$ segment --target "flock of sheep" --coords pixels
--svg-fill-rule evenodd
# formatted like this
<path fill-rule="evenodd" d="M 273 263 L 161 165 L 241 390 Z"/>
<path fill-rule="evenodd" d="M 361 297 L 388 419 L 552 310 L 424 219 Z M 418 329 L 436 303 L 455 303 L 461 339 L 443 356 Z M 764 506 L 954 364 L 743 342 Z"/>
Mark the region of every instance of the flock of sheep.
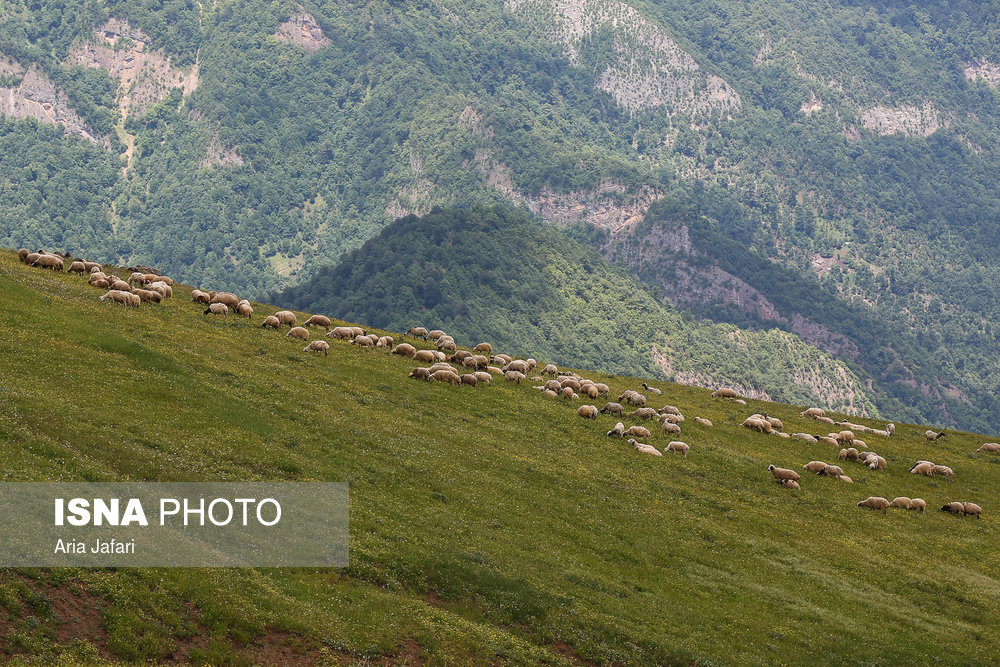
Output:
<path fill-rule="evenodd" d="M 367 349 L 380 348 L 427 365 L 413 368 L 408 376 L 418 380 L 447 382 L 455 386 L 489 386 L 496 376 L 518 385 L 539 367 L 534 358 L 518 359 L 503 353 L 494 354 L 492 343 L 481 342 L 470 351 L 459 350 L 454 338 L 441 330 L 414 326 L 403 335 L 432 342 L 436 349 L 419 349 L 407 342 L 396 344 L 392 337 L 371 335 L 358 326 L 334 326 L 330 317 L 313 314 L 299 326 L 296 314 L 284 309 L 264 319 L 261 327 L 277 329 L 288 325 L 287 337 L 309 341 L 309 327 L 324 327 L 327 336 Z M 886 469 L 886 459 L 874 452 L 854 432 L 887 438 L 895 436 L 895 424 L 888 423 L 883 430 L 827 417 L 822 408 L 810 408 L 799 414 L 821 423 L 837 426 L 842 430 L 824 435 L 801 432 L 787 434 L 782 421 L 765 413 L 748 416 L 740 425 L 756 432 L 839 448 L 838 461 L 858 463 L 873 471 Z M 113 273 L 105 273 L 99 263 L 75 258 L 67 271 L 87 275 L 89 284 L 108 291 L 99 299 L 135 308 L 142 303 L 157 303 L 172 297 L 172 280 L 149 267 L 139 267 L 126 280 Z M 615 402 L 607 401 L 602 408 L 589 404 L 577 407 L 578 417 L 595 420 L 604 412 L 623 419 L 656 422 L 667 437 L 679 436 L 685 417 L 677 407 L 668 404 L 658 409 L 647 407 L 647 396 L 635 390 L 625 390 Z M 530 379 L 545 397 L 569 399 L 609 397 L 610 387 L 548 363 Z M 203 313 L 228 317 L 230 311 L 251 320 L 254 311 L 249 301 L 229 292 L 192 290 L 192 302 L 208 306 Z M 636 452 L 659 457 L 663 453 L 651 444 L 652 431 L 646 426 L 618 421 L 606 436 L 626 439 Z M 885 513 L 892 507 L 924 513 L 927 503 L 922 499 L 899 496 L 891 500 L 881 497 L 869 497 L 856 505 Z M 62 271 L 69 256 L 20 249 L 18 259 L 31 266 Z M 841 467 L 815 459 L 802 466 L 804 471 L 848 483 L 854 483 Z M 955 474 L 950 467 L 918 460 L 909 471 L 913 474 L 944 477 L 950 482 Z M 782 488 L 800 489 L 801 475 L 794 470 L 769 465 L 767 469 Z M 980 517 L 982 510 L 977 503 L 955 501 L 943 505 L 942 512 Z M 744 406 L 748 403 L 734 389 L 720 388 L 711 397 L 727 399 Z M 687 456 L 691 448 L 687 443 L 671 439 L 663 450 Z M 330 346 L 325 340 L 311 340 L 302 351 L 327 354 Z M 1000 443 L 984 443 L 977 452 L 1000 453 Z M 934 443 L 947 434 L 929 430 L 924 433 L 928 442 Z M 662 396 L 662 391 L 643 382 L 642 389 L 651 396 Z M 711 428 L 713 422 L 700 416 L 693 419 L 700 426 Z"/>

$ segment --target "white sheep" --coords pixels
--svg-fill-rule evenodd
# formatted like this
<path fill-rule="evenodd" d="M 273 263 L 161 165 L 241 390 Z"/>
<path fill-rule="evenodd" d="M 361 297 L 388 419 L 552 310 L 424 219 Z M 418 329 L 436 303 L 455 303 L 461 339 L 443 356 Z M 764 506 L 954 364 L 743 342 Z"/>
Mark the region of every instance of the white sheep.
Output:
<path fill-rule="evenodd" d="M 329 345 L 326 341 L 320 340 L 312 340 L 303 350 L 304 352 L 308 351 L 312 351 L 318 353 L 322 351 L 324 356 L 328 356 Z"/>

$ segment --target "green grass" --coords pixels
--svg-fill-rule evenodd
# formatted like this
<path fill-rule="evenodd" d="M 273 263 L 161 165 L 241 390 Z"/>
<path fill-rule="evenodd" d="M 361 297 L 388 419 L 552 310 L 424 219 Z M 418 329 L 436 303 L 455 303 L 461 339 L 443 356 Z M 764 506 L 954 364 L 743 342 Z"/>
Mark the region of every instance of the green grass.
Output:
<path fill-rule="evenodd" d="M 587 661 L 620 663 L 917 662 L 987 663 L 1000 651 L 995 498 L 1000 490 L 1000 456 L 973 453 L 985 437 L 952 432 L 936 446 L 925 443 L 922 426 L 898 425 L 896 438 L 864 438 L 889 461 L 885 472 L 844 464 L 855 485 L 804 475 L 801 492 L 784 491 L 770 481 L 767 464 L 798 468 L 811 459 L 836 460 L 836 449 L 747 432 L 738 423 L 750 412 L 765 410 L 784 420 L 786 432 L 833 430 L 798 416 L 802 408 L 750 401 L 749 406 L 711 399 L 707 390 L 656 382 L 665 392 L 653 404 L 677 404 L 687 416 L 681 438 L 692 446 L 689 457 L 646 457 L 603 435 L 616 419 L 579 420 L 574 403 L 545 398 L 527 384 L 469 388 L 409 380 L 411 361 L 334 341 L 328 358 L 300 352 L 304 344 L 258 326 L 275 308 L 257 305 L 253 323 L 205 317 L 182 285 L 165 304 L 132 311 L 101 303 L 82 278 L 27 268 L 5 250 L 0 255 L 0 472 L 2 481 L 117 480 L 310 480 L 351 482 L 351 565 L 343 570 L 299 569 L 227 570 L 191 569 L 7 570 L 0 573 L 0 656 L 32 660 L 168 660 L 180 657 L 213 664 L 254 662 L 253 650 L 277 631 L 331 660 L 361 661 L 386 654 L 402 660 L 407 642 L 419 644 L 421 660 L 458 663 L 565 662 L 554 646 L 564 642 Z M 99 599 L 105 636 L 65 637 L 66 615 L 36 599 L 44 590 L 74 591 Z M 928 514 L 894 511 L 885 516 L 854 507 L 868 495 L 924 497 Z M 918 457 L 949 465 L 956 471 L 954 483 L 907 474 Z M 936 509 L 952 499 L 976 501 L 985 508 L 982 521 L 945 515 Z M 619 394 L 636 380 L 596 375 Z M 695 415 L 711 418 L 714 429 L 694 424 Z M 655 432 L 652 444 L 664 447 L 670 438 Z"/>

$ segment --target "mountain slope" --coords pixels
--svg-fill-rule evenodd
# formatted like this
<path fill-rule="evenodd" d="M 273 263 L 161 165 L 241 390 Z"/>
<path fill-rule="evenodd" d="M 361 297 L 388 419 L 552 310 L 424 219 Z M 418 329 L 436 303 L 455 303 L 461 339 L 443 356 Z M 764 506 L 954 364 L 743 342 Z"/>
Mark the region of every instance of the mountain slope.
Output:
<path fill-rule="evenodd" d="M 885 472 L 845 463 L 854 485 L 809 475 L 798 493 L 777 488 L 765 469 L 769 462 L 797 469 L 808 460 L 835 457 L 835 449 L 749 432 L 738 425 L 747 413 L 762 409 L 783 419 L 788 431 L 815 429 L 794 407 L 753 401 L 746 407 L 710 398 L 707 390 L 655 382 L 689 418 L 682 425 L 690 456 L 645 457 L 603 434 L 616 419 L 580 420 L 571 404 L 507 382 L 473 389 L 407 379 L 411 361 L 334 341 L 329 357 L 306 356 L 301 343 L 248 322 L 207 319 L 181 284 L 165 304 L 128 312 L 97 301 L 98 292 L 78 278 L 24 267 L 6 250 L 0 259 L 0 446 L 3 480 L 345 480 L 351 483 L 351 566 L 345 570 L 117 569 L 0 572 L 0 649 L 6 655 L 45 659 L 235 662 L 390 659 L 474 664 L 587 661 L 637 663 L 861 660 L 869 662 L 986 662 L 998 651 L 993 497 L 1000 491 L 994 455 L 971 454 L 983 437 L 956 433 L 929 447 L 919 426 L 899 425 L 895 438 L 868 437 L 868 444 L 890 461 Z M 853 506 L 867 495 L 924 497 L 931 511 L 876 514 Z M 928 456 L 955 467 L 951 484 L 908 474 L 910 461 Z M 953 497 L 977 501 L 986 509 L 981 522 L 932 510 Z M 95 625 L 81 625 L 80 599 L 102 611 Z M 618 394 L 637 380 L 599 375 Z M 693 423 L 695 414 L 712 419 L 711 430 Z M 276 309 L 258 303 L 255 319 Z M 655 434 L 652 443 L 662 448 L 667 434 Z"/>
<path fill-rule="evenodd" d="M 412 216 L 398 220 L 359 250 L 345 255 L 335 268 L 320 271 L 311 281 L 276 295 L 275 302 L 404 331 L 417 322 L 445 329 L 471 345 L 486 339 L 522 355 L 541 354 L 559 363 L 636 376 L 659 377 L 714 388 L 727 383 L 757 397 L 823 405 L 851 413 L 870 415 L 876 411 L 869 388 L 848 368 L 782 331 L 750 332 L 693 320 L 657 303 L 656 298 L 643 287 L 608 266 L 601 257 L 540 222 L 526 212 L 498 207 L 435 211 L 421 218 Z"/>

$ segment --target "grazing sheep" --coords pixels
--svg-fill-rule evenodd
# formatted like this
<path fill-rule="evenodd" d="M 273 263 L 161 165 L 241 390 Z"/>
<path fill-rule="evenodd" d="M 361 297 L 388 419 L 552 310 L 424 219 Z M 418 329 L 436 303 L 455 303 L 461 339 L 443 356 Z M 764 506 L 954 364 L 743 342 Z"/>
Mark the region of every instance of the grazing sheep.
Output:
<path fill-rule="evenodd" d="M 90 283 L 90 284 L 95 287 L 102 289 L 109 289 L 110 285 L 109 281 L 105 279 L 99 279 Z"/>
<path fill-rule="evenodd" d="M 721 388 L 712 393 L 712 397 L 721 398 L 731 398 L 735 399 L 742 398 L 740 394 L 734 390 L 727 388 Z"/>
<path fill-rule="evenodd" d="M 840 443 L 835 438 L 828 436 L 823 436 L 818 434 L 813 436 L 818 443 L 825 444 L 832 446 L 840 446 Z"/>
<path fill-rule="evenodd" d="M 131 305 L 130 300 L 130 293 L 118 290 L 111 290 L 99 297 L 100 301 L 110 300 L 108 301 L 121 304 L 127 307 Z"/>
<path fill-rule="evenodd" d="M 221 315 L 224 317 L 228 317 L 228 305 L 221 303 L 213 303 L 209 305 L 209 308 L 204 311 L 204 314 L 212 314 Z"/>
<path fill-rule="evenodd" d="M 29 265 L 33 264 L 35 260 L 43 254 L 39 252 L 33 252 L 28 254 L 25 258 L 24 262 Z"/>
<path fill-rule="evenodd" d="M 781 480 L 776 480 L 779 486 L 789 489 L 798 490 L 800 489 L 800 485 L 796 481 L 789 479 L 783 479 Z"/>
<path fill-rule="evenodd" d="M 413 346 L 407 343 L 401 343 L 393 349 L 391 353 L 394 354 L 408 357 L 413 359 L 417 351 Z"/>
<path fill-rule="evenodd" d="M 576 399 L 577 395 L 571 387 L 564 387 L 560 393 L 561 397 L 567 399 Z"/>
<path fill-rule="evenodd" d="M 123 291 L 128 291 L 131 289 L 128 283 L 124 281 L 120 280 L 115 280 L 111 282 L 110 288 L 113 289 Z M 160 296 L 163 296 L 162 292 Z"/>
<path fill-rule="evenodd" d="M 375 344 L 377 339 L 373 341 L 372 337 L 365 335 L 357 335 L 352 339 L 351 343 L 365 349 L 371 350 L 375 348 Z"/>
<path fill-rule="evenodd" d="M 851 448 L 841 449 L 838 458 L 843 460 L 859 461 L 859 454 L 857 449 L 853 447 L 849 447 Z"/>
<path fill-rule="evenodd" d="M 865 463 L 871 470 L 885 470 L 888 461 L 879 455 L 875 454 L 866 458 Z"/>
<path fill-rule="evenodd" d="M 767 469 L 776 480 L 789 480 L 798 481 L 800 478 L 799 474 L 793 470 L 781 468 L 779 468 L 773 465 L 769 465 Z"/>
<path fill-rule="evenodd" d="M 947 512 L 955 514 L 962 515 L 965 513 L 965 508 L 963 502 L 949 502 L 942 507 L 941 510 Z"/>
<path fill-rule="evenodd" d="M 440 341 L 438 341 L 438 347 L 439 349 L 448 351 L 452 353 L 457 352 L 457 346 L 454 341 L 451 341 L 443 343 Z"/>
<path fill-rule="evenodd" d="M 409 377 L 417 379 L 422 379 L 429 382 L 431 375 L 431 370 L 425 367 L 416 367 L 409 373 Z"/>
<path fill-rule="evenodd" d="M 18 258 L 23 264 L 30 253 L 27 249 L 23 248 L 18 251 Z"/>
<path fill-rule="evenodd" d="M 855 437 L 854 433 L 849 430 L 843 430 L 838 433 L 834 434 L 830 434 L 830 436 L 837 440 L 840 443 L 853 444 Z"/>
<path fill-rule="evenodd" d="M 815 436 L 805 433 L 799 433 L 792 433 L 791 436 L 792 437 L 804 440 L 804 441 L 814 443 L 819 442 Z"/>
<path fill-rule="evenodd" d="M 766 412 L 762 415 L 752 415 L 755 417 L 767 421 L 771 426 L 773 431 L 783 431 L 783 422 L 779 419 L 769 416 Z"/>
<path fill-rule="evenodd" d="M 581 405 L 577 411 L 578 416 L 587 419 L 597 419 L 598 415 L 598 410 L 596 406 L 590 405 Z"/>
<path fill-rule="evenodd" d="M 885 515 L 891 503 L 887 499 L 880 497 L 870 497 L 865 500 L 857 503 L 857 507 L 864 507 L 869 508 L 875 511 L 881 511 Z"/>
<path fill-rule="evenodd" d="M 581 388 L 581 383 L 574 378 L 570 377 L 566 377 L 559 381 L 562 388 L 569 387 L 578 392 Z"/>
<path fill-rule="evenodd" d="M 448 361 L 455 363 L 462 363 L 465 359 L 473 356 L 472 353 L 464 350 L 460 350 L 462 351 L 457 351 L 449 357 L 448 356 Z"/>
<path fill-rule="evenodd" d="M 509 382 L 516 382 L 518 385 L 526 376 L 525 374 L 517 371 L 511 370 L 504 373 L 505 380 Z"/>
<path fill-rule="evenodd" d="M 818 461 L 811 461 L 802 467 L 809 472 L 816 473 L 822 473 L 827 466 L 826 462 Z"/>
<path fill-rule="evenodd" d="M 828 417 L 822 416 L 817 416 L 819 417 L 814 417 L 815 420 L 824 423 L 832 425 L 836 423 L 834 420 Z"/>
<path fill-rule="evenodd" d="M 427 340 L 428 336 L 428 330 L 423 327 L 412 327 L 403 334 L 412 336 L 416 338 L 418 337 Z"/>
<path fill-rule="evenodd" d="M 291 328 L 296 326 L 297 322 L 297 316 L 292 312 L 287 310 L 283 310 L 275 313 L 274 315 L 282 325 L 287 325 Z M 213 298 L 214 301 L 219 295 Z"/>
<path fill-rule="evenodd" d="M 320 340 L 314 340 L 309 343 L 302 351 L 312 351 L 318 353 L 322 351 L 324 356 L 328 356 L 329 345 L 326 341 Z"/>
<path fill-rule="evenodd" d="M 91 273 L 102 270 L 102 266 L 101 263 L 84 260 L 83 261 L 87 273 Z"/>
<path fill-rule="evenodd" d="M 55 255 L 41 255 L 34 260 L 30 265 L 47 269 L 60 271 L 64 271 L 64 261 Z"/>
<path fill-rule="evenodd" d="M 662 453 L 650 445 L 638 442 L 633 439 L 629 439 L 629 442 L 637 452 L 657 456 L 662 456 Z"/>
<path fill-rule="evenodd" d="M 104 280 L 110 282 L 109 278 L 106 274 L 101 271 L 95 271 L 90 274 L 88 278 L 88 282 L 92 285 L 98 280 Z"/>
<path fill-rule="evenodd" d="M 709 427 L 713 427 L 713 423 L 708 419 L 700 417 L 695 417 L 695 422 L 703 426 Z"/>
<path fill-rule="evenodd" d="M 231 309 L 236 309 L 240 300 L 235 294 L 227 292 L 218 292 L 211 298 L 210 303 L 222 303 Z M 155 275 L 153 280 L 146 280 L 147 283 L 155 281 Z M 282 319 L 280 314 L 275 314 L 281 319 Z M 288 322 L 282 321 L 283 324 Z M 290 312 L 288 311 L 280 311 L 283 312 Z"/>
<path fill-rule="evenodd" d="M 309 334 L 308 330 L 303 327 L 293 327 L 286 333 L 286 337 L 293 337 L 298 338 L 304 340 L 308 340 Z"/>
<path fill-rule="evenodd" d="M 529 357 L 529 358 L 525 360 L 529 367 L 529 371 L 534 370 L 537 366 L 537 361 L 534 359 Z"/>
<path fill-rule="evenodd" d="M 889 436 L 893 436 L 895 433 L 895 424 L 893 423 L 888 423 L 886 426 L 885 430 L 888 434 Z"/>
<path fill-rule="evenodd" d="M 172 298 L 173 294 L 171 285 L 168 284 L 162 281 L 157 281 L 150 284 L 149 288 L 159 292 L 166 298 Z M 247 300 L 244 300 L 239 303 L 241 303 Z"/>
<path fill-rule="evenodd" d="M 862 450 L 867 448 L 867 444 L 863 440 L 857 439 L 852 440 L 852 445 L 857 449 Z"/>
<path fill-rule="evenodd" d="M 277 317 L 272 315 L 265 318 L 261 326 L 264 328 L 268 327 L 276 329 L 280 328 L 280 322 Z"/>
<path fill-rule="evenodd" d="M 982 509 L 979 505 L 971 502 L 962 502 L 965 515 L 975 516 L 977 519 L 981 519 L 981 515 Z"/>
<path fill-rule="evenodd" d="M 588 397 L 592 399 L 596 399 L 600 396 L 600 392 L 595 385 L 590 384 L 583 387 L 582 390 Z"/>
<path fill-rule="evenodd" d="M 487 366 L 486 371 L 495 376 L 499 375 L 503 375 L 503 371 L 501 368 L 494 366 Z"/>
<path fill-rule="evenodd" d="M 550 374 L 554 375 L 558 374 L 558 367 L 555 365 L 550 363 L 545 366 L 541 371 L 543 375 Z"/>
<path fill-rule="evenodd" d="M 928 429 L 925 433 L 925 437 L 929 442 L 936 443 L 941 437 L 945 437 L 947 434 L 944 432 L 935 432 Z"/>
<path fill-rule="evenodd" d="M 674 435 L 678 435 L 681 433 L 681 429 L 679 425 L 669 422 L 664 422 L 662 426 L 663 431 L 670 434 Z"/>
<path fill-rule="evenodd" d="M 869 432 L 874 435 L 884 437 L 888 437 L 890 436 L 889 432 L 885 430 L 873 429 L 869 429 Z"/>
<path fill-rule="evenodd" d="M 947 478 L 951 483 L 954 472 L 950 467 L 942 465 L 933 465 L 933 475 L 941 475 Z"/>
<path fill-rule="evenodd" d="M 749 429 L 758 431 L 762 433 L 771 433 L 771 427 L 769 422 L 751 417 L 744 420 L 740 425 Z"/>
<path fill-rule="evenodd" d="M 457 373 L 450 371 L 440 370 L 431 374 L 431 378 L 435 380 L 449 382 L 454 386 L 458 386 L 461 384 L 461 380 Z"/>
<path fill-rule="evenodd" d="M 508 355 L 504 354 L 496 354 L 498 355 L 493 355 L 492 360 L 495 362 L 499 362 L 504 365 L 509 363 L 514 359 Z"/>
<path fill-rule="evenodd" d="M 934 464 L 929 462 L 918 462 L 910 469 L 909 473 L 929 476 L 933 476 L 934 472 Z"/>
<path fill-rule="evenodd" d="M 132 272 L 128 280 L 129 284 L 143 285 L 147 282 L 145 274 L 137 272 Z"/>
<path fill-rule="evenodd" d="M 479 382 L 489 385 L 492 383 L 492 376 L 488 372 L 482 371 L 476 371 L 473 375 L 477 378 Z"/>
<path fill-rule="evenodd" d="M 651 387 L 645 382 L 643 382 L 642 385 L 645 390 L 652 395 L 662 395 L 663 391 L 657 388 Z"/>
<path fill-rule="evenodd" d="M 454 371 L 454 368 L 450 365 L 446 363 L 441 362 L 439 363 L 435 363 L 429 367 L 429 372 L 433 373 L 439 370 L 443 370 Z"/>
<path fill-rule="evenodd" d="M 653 408 L 642 407 L 644 408 L 639 408 L 633 411 L 630 415 L 642 419 L 653 419 L 657 417 L 657 413 Z"/>
<path fill-rule="evenodd" d="M 526 361 L 522 360 L 514 360 L 506 364 L 502 369 L 505 373 L 509 371 L 515 371 L 526 375 L 530 370 L 530 369 Z"/>
<path fill-rule="evenodd" d="M 682 415 L 665 414 L 658 416 L 658 420 L 661 424 L 665 422 L 669 422 L 675 424 L 679 424 L 684 421 L 684 417 Z"/>
<path fill-rule="evenodd" d="M 852 483 L 853 485 L 853 481 L 849 476 L 843 475 L 839 475 L 834 478 L 845 483 Z"/>
<path fill-rule="evenodd" d="M 813 407 L 806 410 L 800 413 L 800 416 L 816 417 L 825 415 L 825 411 L 822 409 Z"/>
<path fill-rule="evenodd" d="M 483 342 L 476 345 L 471 351 L 476 352 L 484 353 L 487 355 L 492 355 L 492 344 L 485 342 Z"/>
<path fill-rule="evenodd" d="M 332 323 L 331 318 L 321 315 L 311 315 L 302 325 L 306 327 L 315 326 L 322 326 L 326 331 L 330 330 Z"/>
<path fill-rule="evenodd" d="M 435 359 L 433 353 L 429 350 L 417 350 L 412 356 L 412 358 L 418 361 L 429 363 L 434 363 Z"/>
<path fill-rule="evenodd" d="M 670 405 L 665 405 L 657 411 L 661 414 L 681 415 L 681 411 L 676 406 Z"/>
<path fill-rule="evenodd" d="M 85 265 L 82 261 L 78 260 L 74 260 L 71 264 L 67 271 L 69 273 L 74 273 L 83 274 L 87 273 Z"/>
<path fill-rule="evenodd" d="M 391 349 L 394 343 L 394 339 L 390 336 L 383 336 L 378 338 L 376 345 L 376 347 L 381 348 Z"/>
<path fill-rule="evenodd" d="M 625 430 L 623 435 L 642 439 L 648 442 L 648 440 L 651 436 L 650 432 L 647 428 L 640 426 L 632 426 Z"/>
<path fill-rule="evenodd" d="M 898 508 L 907 510 L 911 510 L 912 500 L 907 497 L 897 497 L 892 500 L 890 504 L 890 508 Z"/>
<path fill-rule="evenodd" d="M 911 505 L 909 509 L 915 511 L 922 513 L 926 510 L 926 501 L 920 498 L 912 498 L 911 501 Z"/>
<path fill-rule="evenodd" d="M 353 332 L 350 327 L 346 327 L 338 326 L 327 332 L 326 336 L 331 336 L 339 340 L 348 340 L 353 338 Z"/>
<path fill-rule="evenodd" d="M 428 332 L 426 338 L 433 341 L 436 341 L 442 338 L 449 337 L 443 330 L 435 329 Z"/>
<path fill-rule="evenodd" d="M 460 376 L 461 384 L 468 385 L 474 387 L 478 385 L 478 378 L 473 374 L 464 374 Z"/>
<path fill-rule="evenodd" d="M 363 328 L 355 326 L 350 327 L 353 337 L 365 336 L 366 332 Z"/>
<path fill-rule="evenodd" d="M 607 402 L 604 407 L 600 409 L 600 413 L 609 412 L 617 415 L 622 416 L 624 412 L 623 406 L 618 403 Z"/>
<path fill-rule="evenodd" d="M 240 316 L 248 319 L 252 319 L 253 309 L 249 302 L 245 300 L 241 300 L 237 306 L 237 312 Z"/>
<path fill-rule="evenodd" d="M 615 426 L 612 430 L 608 431 L 607 436 L 609 437 L 613 436 L 624 437 L 625 428 L 623 422 L 617 422 Z"/>
<path fill-rule="evenodd" d="M 666 448 L 666 451 L 682 453 L 685 459 L 690 449 L 690 447 L 686 443 L 678 441 L 671 441 Z"/>
<path fill-rule="evenodd" d="M 134 293 L 139 297 L 142 302 L 147 303 L 160 303 L 163 297 L 157 292 L 150 290 L 136 288 L 132 288 Z"/>
<path fill-rule="evenodd" d="M 1000 443 L 985 443 L 975 451 L 980 452 L 1000 453 Z"/>
<path fill-rule="evenodd" d="M 209 304 L 211 300 L 209 294 L 198 289 L 192 289 L 192 297 L 191 301 L 195 303 Z"/>
<path fill-rule="evenodd" d="M 625 401 L 637 407 L 645 407 L 647 402 L 646 397 L 636 392 L 626 392 L 622 397 L 618 397 L 620 401 L 623 397 Z"/>
<path fill-rule="evenodd" d="M 601 383 L 595 383 L 594 385 L 597 389 L 600 396 L 608 397 L 609 393 L 610 393 L 610 389 L 607 384 Z"/>

